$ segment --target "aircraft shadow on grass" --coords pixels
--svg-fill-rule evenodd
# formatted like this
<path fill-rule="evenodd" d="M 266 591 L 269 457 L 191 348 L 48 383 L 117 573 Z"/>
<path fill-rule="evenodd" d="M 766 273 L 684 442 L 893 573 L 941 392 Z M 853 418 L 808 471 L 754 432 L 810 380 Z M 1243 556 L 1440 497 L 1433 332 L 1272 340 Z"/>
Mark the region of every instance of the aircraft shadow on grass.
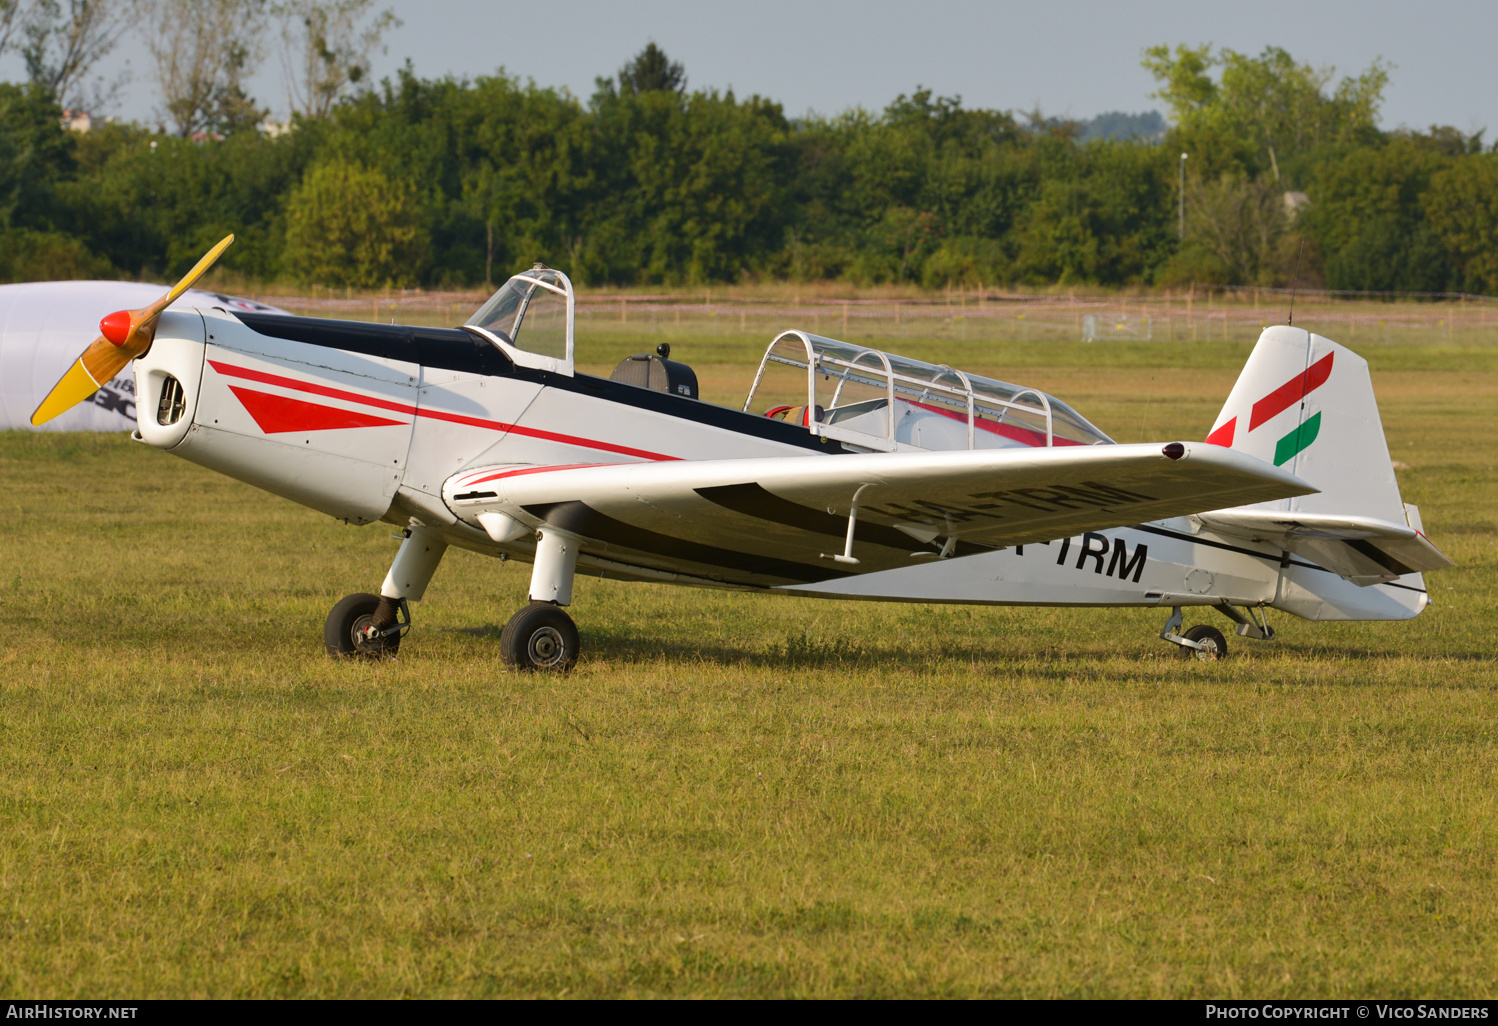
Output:
<path fill-rule="evenodd" d="M 997 645 L 943 645 L 936 649 L 902 650 L 877 649 L 841 639 L 826 644 L 792 635 L 760 646 L 683 642 L 637 630 L 594 630 L 587 633 L 591 652 L 596 660 L 637 663 L 658 660 L 688 664 L 705 661 L 727 665 L 812 668 L 883 669 L 929 671 L 937 663 L 971 664 L 980 667 L 1023 667 L 1026 675 L 1037 679 L 1074 680 L 1080 672 L 1093 679 L 1120 675 L 1099 670 L 1096 647 L 1006 649 Z M 1493 663 L 1493 654 L 1483 651 L 1396 653 L 1366 646 L 1334 647 L 1309 639 L 1302 642 L 1286 642 L 1276 648 L 1255 653 L 1257 660 L 1297 663 L 1333 659 L 1374 663 L 1394 658 L 1413 663 Z M 455 629 L 451 632 L 487 642 L 498 643 L 503 625 L 490 625 Z M 1136 672 L 1124 670 L 1124 677 L 1146 676 L 1159 672 L 1159 661 L 1151 661 Z M 1168 653 L 1157 653 L 1174 663 Z M 1193 661 L 1181 660 L 1182 667 Z"/>

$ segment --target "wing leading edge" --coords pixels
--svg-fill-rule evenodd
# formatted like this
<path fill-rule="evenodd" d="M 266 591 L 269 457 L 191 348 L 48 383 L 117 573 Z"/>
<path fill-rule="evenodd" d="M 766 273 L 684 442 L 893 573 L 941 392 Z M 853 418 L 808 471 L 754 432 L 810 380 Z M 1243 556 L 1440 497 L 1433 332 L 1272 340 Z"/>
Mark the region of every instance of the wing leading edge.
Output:
<path fill-rule="evenodd" d="M 543 525 L 577 536 L 584 551 L 612 561 L 735 584 L 768 585 L 818 581 L 912 564 L 917 558 L 965 554 L 1088 531 L 1315 492 L 1301 480 L 1261 460 L 1203 442 L 1080 447 L 841 455 L 831 459 L 795 457 L 548 467 L 507 465 L 466 471 L 447 481 L 443 496 L 456 514 L 501 542 Z M 852 550 L 856 565 L 824 557 L 843 548 L 850 510 L 857 508 Z M 508 537 L 492 513 L 508 518 Z"/>

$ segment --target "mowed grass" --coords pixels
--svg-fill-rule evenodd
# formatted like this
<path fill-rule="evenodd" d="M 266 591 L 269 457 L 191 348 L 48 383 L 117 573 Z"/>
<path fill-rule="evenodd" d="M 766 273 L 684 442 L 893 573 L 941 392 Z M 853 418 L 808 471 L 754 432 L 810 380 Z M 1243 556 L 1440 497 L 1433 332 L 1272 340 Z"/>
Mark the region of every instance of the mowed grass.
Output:
<path fill-rule="evenodd" d="M 1498 391 L 1491 350 L 1368 350 L 1406 500 L 1420 504 L 1429 534 L 1459 565 L 1428 580 L 1437 604 L 1411 624 L 1316 624 L 1278 616 L 1273 644 L 1234 639 L 1228 662 L 1186 663 L 1155 638 L 1163 612 L 1031 610 L 837 603 L 580 580 L 575 607 L 586 653 L 570 677 L 511 674 L 498 660 L 498 629 L 523 600 L 528 568 L 454 551 L 441 568 L 396 662 L 335 663 L 321 653 L 322 618 L 343 593 L 376 589 L 396 548 L 387 526 L 353 529 L 119 437 L 0 434 L 6 610 L 0 679 L 0 991 L 6 996 L 1492 996 L 1497 968 L 1498 680 L 1493 633 L 1498 557 Z M 920 355 L 1054 389 L 1122 441 L 1202 437 L 1246 356 L 1247 346 L 1012 346 L 948 353 L 936 344 Z M 709 397 L 741 402 L 759 343 L 677 354 L 699 365 Z M 645 340 L 594 340 L 582 358 L 603 369 Z"/>

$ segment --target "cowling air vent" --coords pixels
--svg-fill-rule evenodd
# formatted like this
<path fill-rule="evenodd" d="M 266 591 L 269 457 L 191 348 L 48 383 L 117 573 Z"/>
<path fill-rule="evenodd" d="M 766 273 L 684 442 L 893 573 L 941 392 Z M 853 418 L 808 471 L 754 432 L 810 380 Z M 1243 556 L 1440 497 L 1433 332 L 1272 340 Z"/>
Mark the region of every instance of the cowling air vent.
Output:
<path fill-rule="evenodd" d="M 180 381 L 173 376 L 167 375 L 163 382 L 157 413 L 158 425 L 167 426 L 173 425 L 181 419 L 185 411 L 185 394 Z"/>

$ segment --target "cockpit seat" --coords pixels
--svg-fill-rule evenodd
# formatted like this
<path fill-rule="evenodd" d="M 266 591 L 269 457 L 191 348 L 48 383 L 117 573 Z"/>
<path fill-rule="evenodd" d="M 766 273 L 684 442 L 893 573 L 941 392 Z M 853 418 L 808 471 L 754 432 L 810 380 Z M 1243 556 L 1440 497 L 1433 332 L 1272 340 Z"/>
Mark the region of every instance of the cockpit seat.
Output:
<path fill-rule="evenodd" d="M 688 365 L 669 359 L 670 344 L 662 343 L 654 354 L 635 354 L 620 363 L 611 374 L 611 380 L 694 399 L 698 398 L 698 383 L 695 373 Z"/>
<path fill-rule="evenodd" d="M 823 407 L 819 405 L 810 408 L 803 406 L 776 406 L 766 411 L 765 416 L 772 419 L 779 419 L 789 423 L 798 423 L 804 426 L 809 426 L 813 419 L 818 423 L 824 422 L 826 414 Z"/>

